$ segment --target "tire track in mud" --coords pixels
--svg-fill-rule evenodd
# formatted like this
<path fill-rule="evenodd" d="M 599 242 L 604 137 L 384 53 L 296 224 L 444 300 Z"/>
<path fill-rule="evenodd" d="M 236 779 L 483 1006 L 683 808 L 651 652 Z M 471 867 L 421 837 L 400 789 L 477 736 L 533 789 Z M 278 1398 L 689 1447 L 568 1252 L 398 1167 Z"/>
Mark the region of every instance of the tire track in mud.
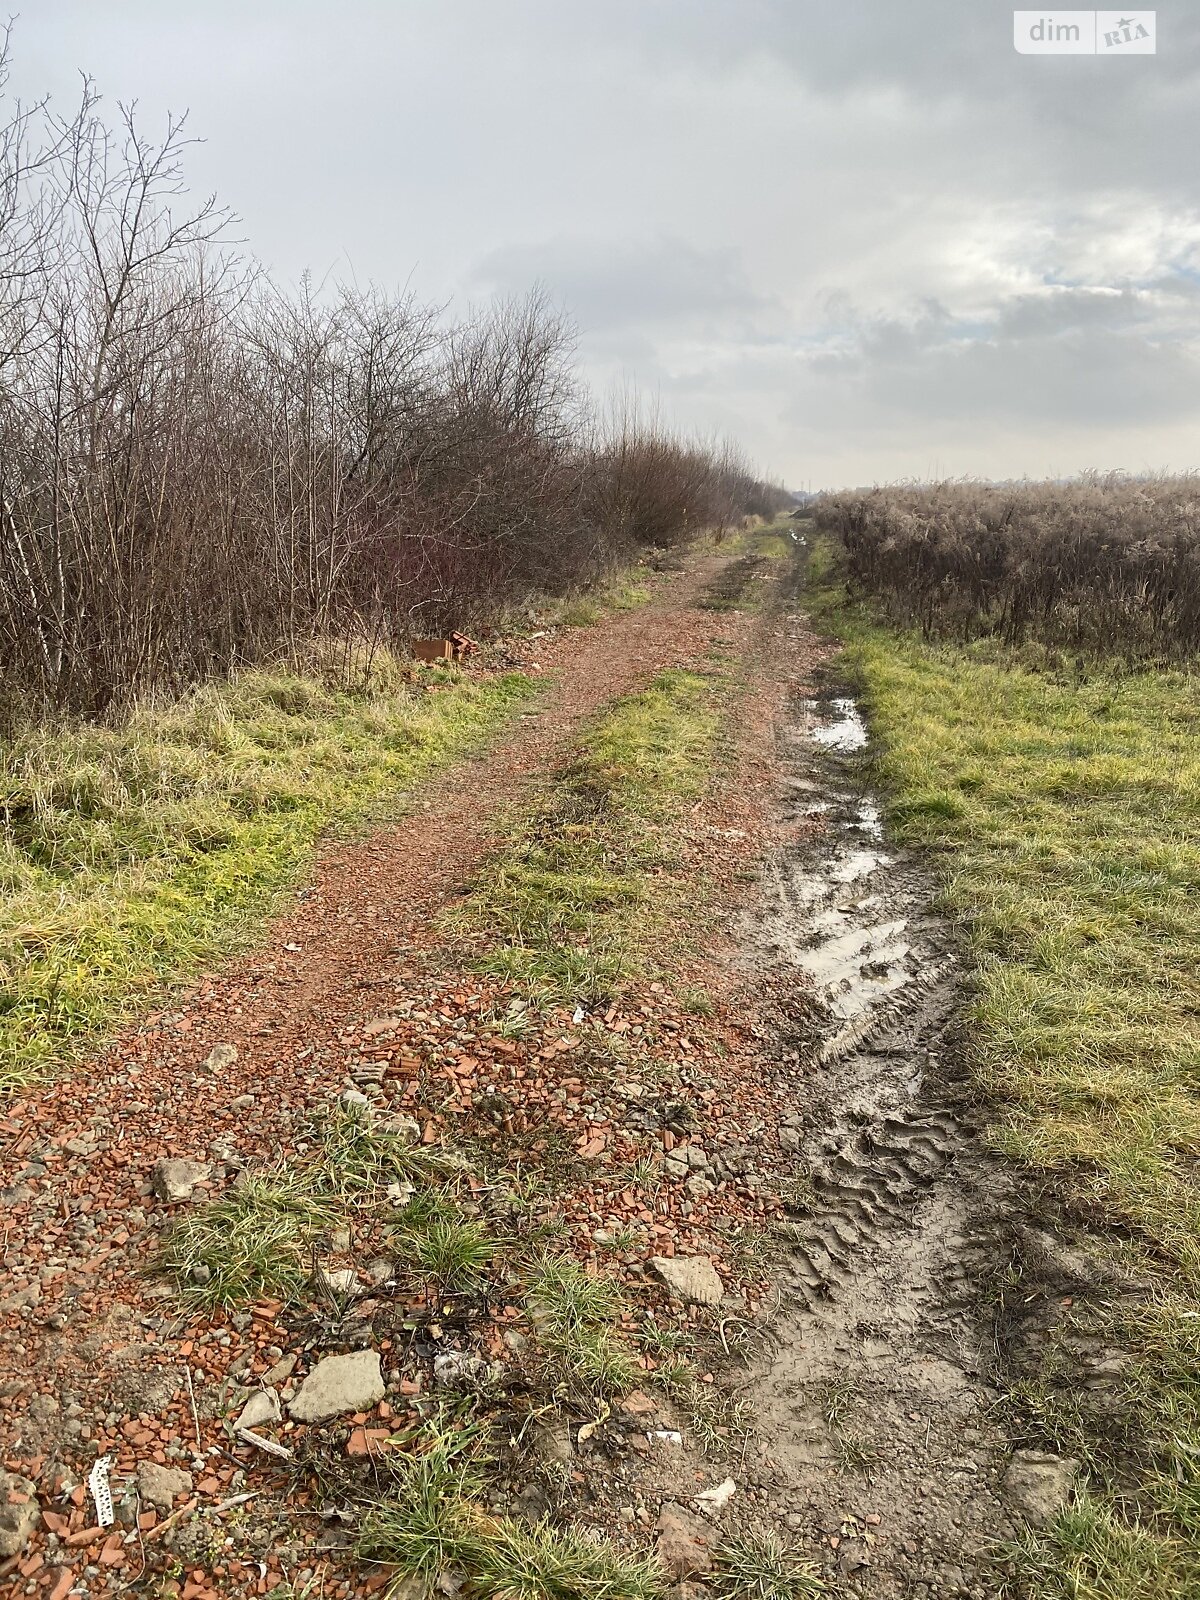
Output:
<path fill-rule="evenodd" d="M 790 841 L 763 866 L 761 899 L 744 931 L 745 947 L 788 996 L 775 1025 L 779 1052 L 795 1062 L 801 1090 L 783 1120 L 782 1143 L 795 1165 L 781 1185 L 789 1216 L 789 1247 L 778 1277 L 779 1306 L 747 1390 L 757 1416 L 750 1478 L 789 1529 L 820 1546 L 831 1581 L 841 1592 L 882 1597 L 994 1596 L 1002 1586 L 992 1547 L 1018 1530 L 1003 1482 L 1012 1454 L 996 1415 L 994 1317 L 986 1290 L 1004 1256 L 1009 1178 L 975 1142 L 977 1112 L 955 1067 L 962 977 L 952 931 L 933 908 L 934 885 L 918 860 L 886 845 L 877 806 L 865 783 L 867 733 L 854 702 L 839 692 L 794 700 L 779 742 L 784 778 L 779 819 Z"/>

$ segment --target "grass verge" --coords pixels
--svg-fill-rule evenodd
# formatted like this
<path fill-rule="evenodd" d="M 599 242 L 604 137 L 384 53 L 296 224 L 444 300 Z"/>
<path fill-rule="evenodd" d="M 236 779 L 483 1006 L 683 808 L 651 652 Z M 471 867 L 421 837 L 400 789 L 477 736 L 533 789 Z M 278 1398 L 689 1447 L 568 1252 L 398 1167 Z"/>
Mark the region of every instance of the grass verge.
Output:
<path fill-rule="evenodd" d="M 1031 1535 L 1024 1553 L 1045 1594 L 1092 1600 L 1140 1600 L 1200 1592 L 1200 1186 L 1200 897 L 1200 677 L 1177 671 L 1131 671 L 1104 661 L 1083 667 L 1038 649 L 1015 653 L 984 640 L 968 646 L 935 645 L 879 625 L 837 585 L 832 547 L 822 543 L 813 558 L 810 600 L 846 640 L 848 661 L 865 689 L 892 833 L 940 859 L 948 905 L 964 917 L 977 966 L 971 1049 L 973 1070 L 1000 1109 L 994 1138 L 1003 1151 L 1040 1172 L 1086 1216 L 1113 1230 L 1113 1245 L 1153 1287 L 1136 1309 L 1114 1308 L 1107 1334 L 1136 1353 L 1121 1382 L 1120 1463 L 1087 1438 L 1079 1438 L 1100 1484 L 1124 1483 L 1124 1499 L 1085 1499 L 1047 1538 Z M 1129 1491 L 1130 1454 L 1138 1480 Z"/>
<path fill-rule="evenodd" d="M 677 849 L 671 835 L 683 809 L 706 782 L 720 723 L 721 678 L 689 671 L 667 671 L 643 692 L 612 702 L 584 729 L 575 759 L 550 779 L 535 805 L 512 819 L 503 845 L 487 865 L 466 904 L 451 916 L 453 928 L 483 943 L 482 969 L 515 981 L 532 996 L 593 1004 L 609 998 L 621 977 L 633 970 L 648 940 L 669 914 L 670 873 Z"/>
<path fill-rule="evenodd" d="M 378 652 L 350 687 L 332 687 L 315 658 L 309 671 L 250 671 L 232 683 L 208 685 L 171 706 L 142 706 L 117 727 L 75 723 L 32 727 L 0 740 L 0 1092 L 17 1089 L 114 1024 L 125 1009 L 165 977 L 182 975 L 238 941 L 306 865 L 317 836 L 330 825 L 360 819 L 385 796 L 394 796 L 486 737 L 532 690 L 516 673 L 476 684 L 439 670 L 419 689 L 409 668 Z"/>

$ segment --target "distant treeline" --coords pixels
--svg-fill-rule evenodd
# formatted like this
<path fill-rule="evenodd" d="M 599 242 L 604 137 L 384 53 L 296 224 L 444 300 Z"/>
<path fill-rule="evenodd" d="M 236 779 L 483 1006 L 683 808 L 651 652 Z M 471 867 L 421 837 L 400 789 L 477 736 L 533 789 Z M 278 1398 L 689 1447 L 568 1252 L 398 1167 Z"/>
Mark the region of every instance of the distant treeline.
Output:
<path fill-rule="evenodd" d="M 602 418 L 576 380 L 570 328 L 539 293 L 453 323 L 410 297 L 355 287 L 284 292 L 223 242 L 231 219 L 213 203 L 189 204 L 180 167 L 187 142 L 178 123 L 150 144 L 126 112 L 110 126 L 89 86 L 76 113 L 60 119 L 47 106 L 11 107 L 0 133 L 0 687 L 6 703 L 44 704 L 97 715 L 152 687 L 175 690 L 332 634 L 390 641 L 479 623 L 513 600 L 577 587 L 646 547 L 668 548 L 702 529 L 781 507 L 789 497 L 753 478 L 734 449 L 684 441 L 627 406 Z"/>
<path fill-rule="evenodd" d="M 1113 474 L 1069 481 L 995 485 L 964 481 L 824 494 L 813 508 L 818 527 L 836 534 L 844 550 L 845 573 L 852 587 L 877 598 L 895 620 L 919 625 L 927 636 L 967 637 L 989 632 L 1015 643 L 1028 637 L 1072 649 L 1112 651 L 1136 658 L 1180 658 L 1200 651 L 1200 478 L 1190 476 L 1139 478 Z"/>

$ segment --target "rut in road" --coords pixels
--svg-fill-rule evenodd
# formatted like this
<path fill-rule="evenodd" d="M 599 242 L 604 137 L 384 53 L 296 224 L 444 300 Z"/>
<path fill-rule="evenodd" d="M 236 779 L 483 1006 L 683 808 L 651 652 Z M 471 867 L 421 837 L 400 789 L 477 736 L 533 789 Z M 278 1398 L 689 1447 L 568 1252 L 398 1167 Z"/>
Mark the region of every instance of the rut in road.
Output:
<path fill-rule="evenodd" d="M 988 1275 L 1002 1257 L 1007 1181 L 975 1140 L 977 1113 L 957 1068 L 962 979 L 952 931 L 933 908 L 934 886 L 922 862 L 888 846 L 865 778 L 867 733 L 852 698 L 833 692 L 794 700 L 779 740 L 783 779 L 779 821 L 792 826 L 793 840 L 764 864 L 760 902 L 746 921 L 744 941 L 760 971 L 793 973 L 798 1002 L 777 1025 L 777 1048 L 803 1074 L 797 1109 L 784 1117 L 783 1142 L 795 1165 L 780 1185 L 792 1215 L 776 1316 L 747 1390 L 756 1411 L 754 1485 L 805 1546 L 821 1548 L 831 1579 L 845 1591 L 875 1597 L 992 1596 L 999 1588 L 990 1550 L 1018 1529 L 1003 1486 L 1012 1448 L 995 1418 L 993 1320 L 983 1300 Z"/>

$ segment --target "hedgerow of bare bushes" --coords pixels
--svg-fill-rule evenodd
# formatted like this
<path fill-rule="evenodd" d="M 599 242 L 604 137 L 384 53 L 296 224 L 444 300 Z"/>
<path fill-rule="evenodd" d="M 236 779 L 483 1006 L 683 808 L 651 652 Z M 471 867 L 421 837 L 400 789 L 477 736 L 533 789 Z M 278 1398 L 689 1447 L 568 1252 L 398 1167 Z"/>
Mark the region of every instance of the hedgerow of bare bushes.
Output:
<path fill-rule="evenodd" d="M 223 242 L 231 219 L 212 201 L 192 206 L 183 185 L 184 128 L 175 121 L 158 143 L 145 140 L 128 111 L 110 124 L 89 84 L 75 113 L 60 119 L 48 105 L 11 106 L 0 132 L 0 688 L 6 700 L 100 715 L 152 687 L 175 690 L 331 635 L 389 642 L 476 624 L 516 598 L 574 588 L 645 547 L 668 547 L 698 531 L 781 503 L 780 492 L 755 482 L 732 450 L 693 446 L 627 413 L 601 424 L 576 379 L 570 329 L 540 293 L 453 323 L 408 296 L 355 288 L 285 293 Z M 7 84 L 7 43 L 0 58 L 0 90 Z"/>
<path fill-rule="evenodd" d="M 846 573 L 853 586 L 877 598 L 897 621 L 918 624 L 927 636 L 967 637 L 990 632 L 1013 644 L 1028 638 L 1071 649 L 1113 651 L 1134 658 L 1180 658 L 1200 650 L 1200 479 L 1193 476 L 1138 478 L 1112 474 L 1070 481 L 995 485 L 966 481 L 883 488 L 824 495 L 814 509 L 818 526 L 835 534 L 843 547 Z"/>

